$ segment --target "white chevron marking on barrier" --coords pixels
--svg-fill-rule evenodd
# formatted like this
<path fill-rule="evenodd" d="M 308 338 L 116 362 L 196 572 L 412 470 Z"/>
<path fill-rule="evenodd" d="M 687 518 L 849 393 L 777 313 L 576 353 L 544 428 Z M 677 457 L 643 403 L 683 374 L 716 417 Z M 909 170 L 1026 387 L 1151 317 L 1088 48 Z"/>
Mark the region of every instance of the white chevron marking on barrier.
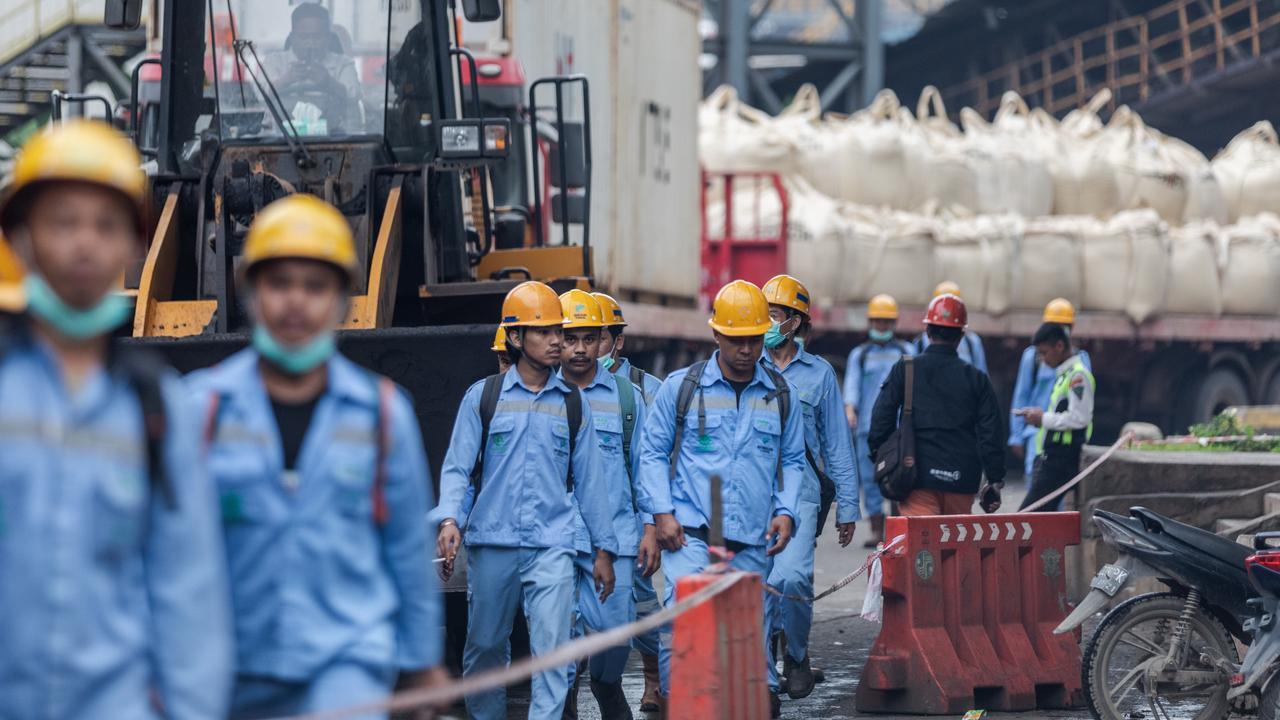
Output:
<path fill-rule="evenodd" d="M 1015 528 L 1012 522 L 1005 522 L 1006 531 L 1006 535 L 1005 540 L 1008 541 L 1013 539 L 1016 533 Z"/>
<path fill-rule="evenodd" d="M 1033 534 L 1033 530 L 1031 525 L 1027 522 L 1022 522 L 1023 533 L 1022 540 L 1025 541 L 1029 540 Z"/>
<path fill-rule="evenodd" d="M 951 533 L 948 524 L 940 524 L 940 532 L 941 536 L 940 541 L 944 543 L 948 541 Z"/>
<path fill-rule="evenodd" d="M 974 523 L 974 533 L 973 542 L 980 542 L 983 538 L 983 526 L 979 523 Z"/>
<path fill-rule="evenodd" d="M 967 527 L 962 523 L 957 525 L 958 532 L 958 536 L 957 540 L 960 542 L 964 542 L 967 536 Z"/>
<path fill-rule="evenodd" d="M 997 541 L 1000 539 L 1000 534 L 998 524 L 994 522 L 988 524 L 990 532 L 989 536 L 988 536 L 990 540 Z"/>

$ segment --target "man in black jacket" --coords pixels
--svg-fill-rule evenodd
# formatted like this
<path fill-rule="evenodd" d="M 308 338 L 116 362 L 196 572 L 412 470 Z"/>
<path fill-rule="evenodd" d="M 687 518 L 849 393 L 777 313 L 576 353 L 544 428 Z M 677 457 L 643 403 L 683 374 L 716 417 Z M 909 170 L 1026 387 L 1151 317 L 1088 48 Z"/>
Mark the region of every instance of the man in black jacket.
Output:
<path fill-rule="evenodd" d="M 916 487 L 898 509 L 903 516 L 969 514 L 984 473 L 989 483 L 982 488 L 982 506 L 988 513 L 997 510 L 1005 473 L 1002 416 L 989 376 L 960 359 L 956 350 L 967 323 L 967 312 L 962 299 L 947 293 L 932 300 L 924 322 L 930 343 L 924 353 L 914 358 L 913 418 L 915 439 Z M 879 448 L 897 428 L 904 398 L 905 378 L 904 363 L 900 361 L 890 372 L 875 403 L 868 440 L 870 448 Z"/>

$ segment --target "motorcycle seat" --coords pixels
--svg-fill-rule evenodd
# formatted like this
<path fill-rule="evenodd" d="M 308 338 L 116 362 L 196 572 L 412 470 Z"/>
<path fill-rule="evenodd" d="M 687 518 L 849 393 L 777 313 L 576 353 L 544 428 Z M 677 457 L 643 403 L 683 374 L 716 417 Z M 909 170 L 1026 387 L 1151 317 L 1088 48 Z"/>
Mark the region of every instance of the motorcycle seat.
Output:
<path fill-rule="evenodd" d="M 1130 510 L 1131 515 L 1138 518 L 1148 527 L 1156 526 L 1163 532 L 1178 541 L 1197 548 L 1244 574 L 1244 560 L 1255 551 L 1251 548 L 1216 534 L 1172 519 L 1141 507 L 1135 507 Z"/>

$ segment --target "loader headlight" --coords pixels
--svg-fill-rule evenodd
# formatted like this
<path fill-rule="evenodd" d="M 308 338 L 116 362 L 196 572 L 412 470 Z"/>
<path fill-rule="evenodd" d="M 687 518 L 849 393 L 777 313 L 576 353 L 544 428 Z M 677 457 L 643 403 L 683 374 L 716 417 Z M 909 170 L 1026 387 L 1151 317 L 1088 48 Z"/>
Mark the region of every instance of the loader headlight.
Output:
<path fill-rule="evenodd" d="M 438 159 L 455 168 L 498 161 L 509 157 L 510 121 L 505 118 L 488 118 L 482 119 L 466 118 L 462 119 L 440 121 L 436 124 Z"/>

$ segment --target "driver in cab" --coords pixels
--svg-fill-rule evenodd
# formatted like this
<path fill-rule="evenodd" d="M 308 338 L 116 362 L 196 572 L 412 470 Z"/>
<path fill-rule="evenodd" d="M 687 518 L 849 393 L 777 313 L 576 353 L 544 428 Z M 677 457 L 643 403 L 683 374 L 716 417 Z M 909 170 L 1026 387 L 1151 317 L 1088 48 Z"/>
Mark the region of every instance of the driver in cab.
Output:
<path fill-rule="evenodd" d="M 341 43 L 333 29 L 330 13 L 324 6 L 314 3 L 303 3 L 294 10 L 291 17 L 291 31 L 282 50 L 267 56 L 266 69 L 284 104 L 284 111 L 290 115 L 296 129 L 302 136 L 360 132 L 360 83 L 352 58 L 344 53 Z"/>

